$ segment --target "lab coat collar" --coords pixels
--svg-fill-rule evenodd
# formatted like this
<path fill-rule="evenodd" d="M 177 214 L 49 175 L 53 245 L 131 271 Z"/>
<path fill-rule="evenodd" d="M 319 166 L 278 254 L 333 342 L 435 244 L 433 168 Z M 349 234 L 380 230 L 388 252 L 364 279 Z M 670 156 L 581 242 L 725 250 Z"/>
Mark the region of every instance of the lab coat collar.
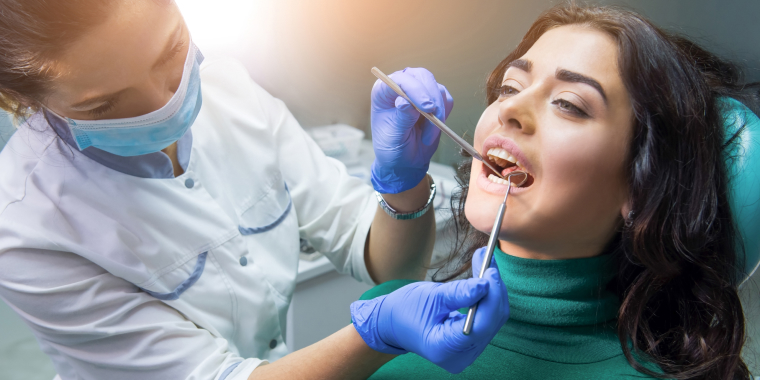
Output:
<path fill-rule="evenodd" d="M 125 174 L 143 178 L 160 179 L 175 178 L 173 167 L 169 157 L 161 151 L 140 156 L 124 157 L 112 154 L 94 147 L 90 147 L 81 151 L 82 154 L 100 164 L 109 168 Z M 49 124 L 59 137 L 75 150 L 79 150 L 65 121 L 51 112 L 42 111 Z M 193 141 L 191 128 L 177 141 L 178 159 L 179 163 L 183 170 L 187 170 Z"/>

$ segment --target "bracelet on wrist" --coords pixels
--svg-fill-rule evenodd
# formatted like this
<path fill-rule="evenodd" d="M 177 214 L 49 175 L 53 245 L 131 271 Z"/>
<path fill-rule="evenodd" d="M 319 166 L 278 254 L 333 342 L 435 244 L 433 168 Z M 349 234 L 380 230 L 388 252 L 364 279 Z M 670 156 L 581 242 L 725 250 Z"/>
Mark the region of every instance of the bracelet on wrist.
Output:
<path fill-rule="evenodd" d="M 381 208 L 391 217 L 398 220 L 409 220 L 418 218 L 425 214 L 432 206 L 436 193 L 436 186 L 431 176 L 428 173 L 427 177 L 430 184 L 430 195 L 425 205 L 419 209 L 406 213 L 401 213 L 392 208 L 385 200 L 379 192 L 375 191 L 376 197 Z"/>

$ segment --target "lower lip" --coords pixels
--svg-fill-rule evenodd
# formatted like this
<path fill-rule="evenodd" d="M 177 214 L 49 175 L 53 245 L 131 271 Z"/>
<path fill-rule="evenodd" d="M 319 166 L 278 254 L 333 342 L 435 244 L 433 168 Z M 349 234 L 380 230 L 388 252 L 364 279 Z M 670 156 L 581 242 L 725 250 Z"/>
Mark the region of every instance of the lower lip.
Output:
<path fill-rule="evenodd" d="M 491 181 L 487 178 L 486 170 L 484 170 L 484 165 L 480 163 L 481 166 L 479 174 L 476 182 L 479 187 L 486 192 L 499 195 L 504 195 L 508 189 L 508 185 L 495 183 Z M 527 187 L 517 187 L 513 185 L 510 191 L 511 195 L 520 194 L 530 189 Z"/>

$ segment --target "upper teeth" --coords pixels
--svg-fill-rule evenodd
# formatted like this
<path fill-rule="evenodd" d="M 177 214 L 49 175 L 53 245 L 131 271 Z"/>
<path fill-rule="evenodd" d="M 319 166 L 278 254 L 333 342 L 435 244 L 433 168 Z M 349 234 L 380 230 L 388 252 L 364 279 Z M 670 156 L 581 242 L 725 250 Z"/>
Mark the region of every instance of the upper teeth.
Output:
<path fill-rule="evenodd" d="M 505 150 L 501 148 L 492 148 L 488 150 L 487 155 L 498 165 L 504 167 L 507 161 L 513 163 L 520 167 L 520 164 L 515 157 L 510 154 Z"/>

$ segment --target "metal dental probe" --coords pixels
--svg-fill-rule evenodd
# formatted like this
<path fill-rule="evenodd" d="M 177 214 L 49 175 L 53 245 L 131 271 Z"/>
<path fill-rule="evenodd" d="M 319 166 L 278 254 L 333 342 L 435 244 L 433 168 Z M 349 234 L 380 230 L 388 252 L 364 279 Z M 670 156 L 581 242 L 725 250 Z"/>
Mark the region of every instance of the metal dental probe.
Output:
<path fill-rule="evenodd" d="M 500 178 L 505 179 L 500 170 L 496 168 L 486 160 L 467 142 L 459 136 L 452 130 L 448 127 L 433 114 L 422 111 L 413 103 L 402 89 L 389 77 L 376 67 L 371 68 L 372 74 L 385 83 L 400 96 L 406 100 L 423 116 L 429 120 L 456 143 L 472 156 L 480 161 L 494 172 Z"/>
<path fill-rule="evenodd" d="M 515 185 L 519 187 L 527 181 L 528 177 L 527 173 L 520 171 L 513 171 L 507 175 L 508 187 L 503 202 L 499 207 L 497 214 L 489 239 L 486 252 L 480 271 L 479 278 L 483 278 L 486 270 L 490 265 L 496 245 L 498 242 L 498 237 L 504 215 L 505 215 L 507 201 L 512 185 L 511 177 L 517 175 L 523 175 L 523 180 Z M 470 334 L 473 324 L 476 311 L 478 307 L 478 302 L 469 308 L 464 327 L 462 332 L 466 335 Z"/>

